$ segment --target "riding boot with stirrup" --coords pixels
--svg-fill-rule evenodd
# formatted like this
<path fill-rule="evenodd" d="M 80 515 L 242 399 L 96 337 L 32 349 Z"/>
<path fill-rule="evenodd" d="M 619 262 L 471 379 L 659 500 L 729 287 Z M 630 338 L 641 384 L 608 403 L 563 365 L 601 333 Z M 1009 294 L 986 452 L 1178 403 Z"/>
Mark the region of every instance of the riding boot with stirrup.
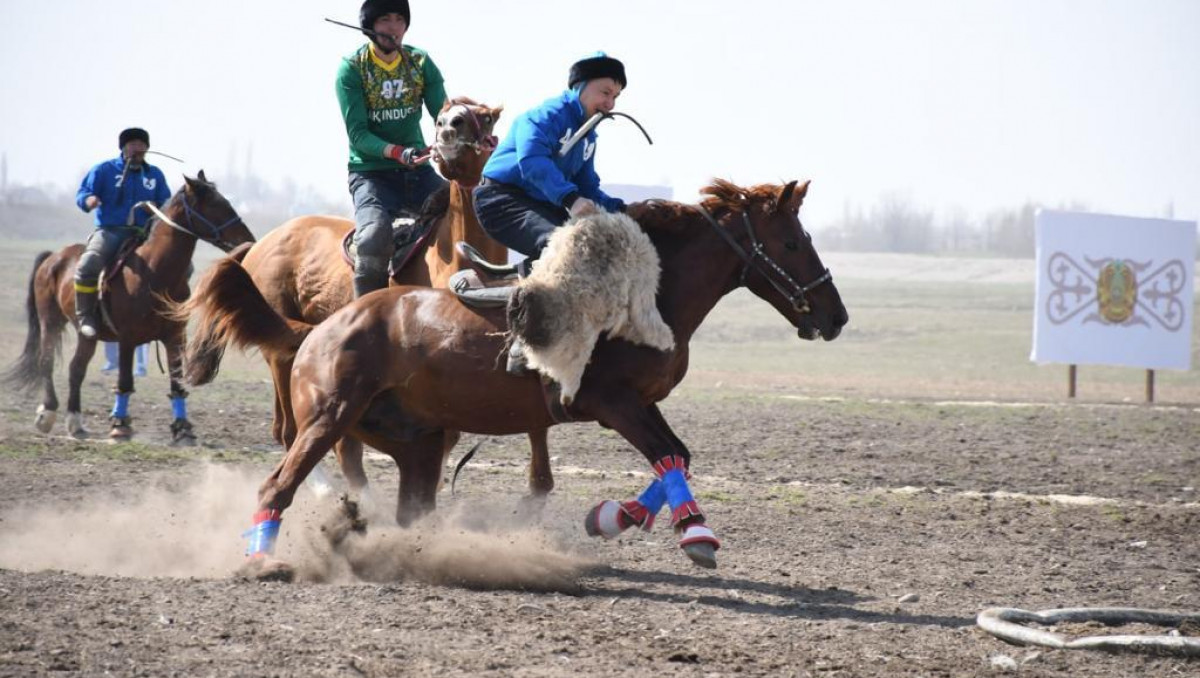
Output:
<path fill-rule="evenodd" d="M 383 289 L 388 286 L 388 271 L 387 260 L 381 257 L 368 257 L 359 255 L 355 264 L 353 280 L 354 295 L 356 299 L 376 290 Z"/>
<path fill-rule="evenodd" d="M 99 327 L 97 314 L 98 302 L 98 294 L 94 287 L 89 290 L 81 290 L 79 285 L 76 285 L 75 295 L 76 315 L 79 325 L 79 333 L 90 340 L 97 336 Z"/>

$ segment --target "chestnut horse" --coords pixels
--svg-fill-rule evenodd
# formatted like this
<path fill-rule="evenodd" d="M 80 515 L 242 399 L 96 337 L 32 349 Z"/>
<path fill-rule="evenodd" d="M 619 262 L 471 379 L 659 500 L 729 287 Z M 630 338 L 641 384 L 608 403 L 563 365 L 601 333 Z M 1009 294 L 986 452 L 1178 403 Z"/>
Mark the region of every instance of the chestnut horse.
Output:
<path fill-rule="evenodd" d="M 292 400 L 299 431 L 283 459 L 261 486 L 246 568 L 265 576 L 287 576 L 289 566 L 271 558 L 282 513 L 290 504 L 299 485 L 340 437 L 350 433 L 392 456 L 402 471 L 397 519 L 403 524 L 434 507 L 446 430 L 495 435 L 525 433 L 554 425 L 538 375 L 510 376 L 496 358 L 504 350 L 505 312 L 465 307 L 449 290 L 394 288 L 365 296 L 339 311 L 310 333 L 296 356 L 292 379 Z M 708 197 L 697 207 L 653 200 L 628 208 L 656 247 L 662 265 L 657 308 L 675 336 L 675 350 L 664 352 L 619 340 L 600 339 L 567 414 L 576 421 L 595 421 L 618 432 L 648 459 L 658 478 L 636 500 L 603 502 L 590 512 L 585 523 L 589 535 L 611 537 L 636 524 L 648 529 L 659 509 L 668 502 L 685 553 L 700 566 L 715 567 L 716 541 L 686 484 L 691 455 L 656 407 L 684 377 L 688 366 L 688 341 L 721 297 L 743 285 L 770 304 L 797 329 L 799 338 L 833 340 L 848 320 L 847 309 L 797 216 L 809 183 L 742 187 L 718 180 L 704 190 Z M 237 340 L 261 345 L 289 342 L 289 328 L 263 303 L 244 298 L 245 308 L 207 309 L 207 321 L 222 323 Z"/>
<path fill-rule="evenodd" d="M 173 415 L 171 430 L 174 443 L 194 442 L 195 435 L 186 415 L 186 392 L 182 385 L 182 359 L 186 337 L 186 321 L 164 317 L 170 300 L 183 301 L 189 296 L 188 276 L 197 240 L 204 240 L 227 252 L 241 244 L 254 242 L 253 235 L 232 207 L 200 171 L 197 179 L 185 177 L 185 184 L 146 225 L 147 238 L 124 257 L 124 263 L 104 285 L 101 311 L 108 321 L 101 324 L 98 335 L 90 339 L 78 334 L 75 353 L 69 368 L 69 391 L 66 423 L 70 436 L 87 437 L 82 421 L 80 388 L 98 341 L 117 341 L 120 347 L 117 401 L 112 414 L 110 437 L 119 441 L 132 436 L 131 420 L 126 409 L 134 389 L 133 358 L 137 345 L 161 340 L 167 352 Z M 75 324 L 74 270 L 84 246 L 76 243 L 55 253 L 43 252 L 38 255 L 30 279 L 26 305 L 28 331 L 23 353 L 5 375 L 5 381 L 29 390 L 41 386 L 45 393 L 38 408 L 35 426 L 44 433 L 53 430 L 59 404 L 53 382 L 54 359 L 67 323 Z"/>
<path fill-rule="evenodd" d="M 233 253 L 274 312 L 296 323 L 295 346 L 261 348 L 276 387 L 272 431 L 275 440 L 288 448 L 294 439 L 296 427 L 290 402 L 290 377 L 294 353 L 307 331 L 353 300 L 352 270 L 342 256 L 342 241 L 355 226 L 352 220 L 330 216 L 305 216 L 289 220 L 248 249 Z M 471 190 L 477 183 L 496 142 L 492 131 L 503 109 L 480 105 L 465 97 L 446 102 L 435 123 L 434 159 L 442 175 L 451 180 L 447 204 L 432 206 L 436 212 L 443 212 L 427 242 L 423 257 L 414 254 L 410 263 L 394 275 L 393 284 L 444 287 L 451 275 L 467 266 L 454 244 L 466 241 L 493 262 L 507 258 L 507 248 L 486 236 L 475 215 Z M 216 376 L 227 340 L 216 328 L 201 324 L 192 339 L 188 364 L 188 382 L 206 384 Z M 529 484 L 533 497 L 544 497 L 554 488 L 545 429 L 529 432 L 532 449 Z M 335 449 L 344 475 L 352 488 L 360 490 L 368 484 L 362 464 L 362 443 L 349 436 L 338 443 Z M 230 294 L 237 282 L 229 268 L 216 269 L 200 283 L 192 296 L 194 307 L 213 296 Z M 457 434 L 447 436 L 447 452 L 458 439 Z"/>

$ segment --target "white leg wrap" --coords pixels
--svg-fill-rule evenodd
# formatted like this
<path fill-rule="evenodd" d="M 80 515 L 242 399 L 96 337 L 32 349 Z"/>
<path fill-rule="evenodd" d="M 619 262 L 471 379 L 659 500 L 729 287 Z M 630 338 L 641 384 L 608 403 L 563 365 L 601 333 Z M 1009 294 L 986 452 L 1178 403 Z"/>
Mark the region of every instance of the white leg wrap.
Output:
<path fill-rule="evenodd" d="M 622 530 L 618 518 L 621 508 L 620 503 L 614 500 L 606 500 L 593 509 L 594 519 L 594 525 L 600 536 L 609 539 L 615 538 L 621 534 Z"/>
<path fill-rule="evenodd" d="M 714 549 L 720 549 L 720 543 L 711 529 L 702 524 L 690 524 L 684 531 L 679 543 L 682 548 L 694 543 L 706 542 L 712 544 Z"/>

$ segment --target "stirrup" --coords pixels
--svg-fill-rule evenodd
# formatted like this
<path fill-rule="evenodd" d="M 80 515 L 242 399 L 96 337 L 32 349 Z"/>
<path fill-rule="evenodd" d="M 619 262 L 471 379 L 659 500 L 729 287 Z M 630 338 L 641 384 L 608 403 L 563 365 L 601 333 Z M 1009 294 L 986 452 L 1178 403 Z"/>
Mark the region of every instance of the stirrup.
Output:
<path fill-rule="evenodd" d="M 512 285 L 487 286 L 473 269 L 464 269 L 453 274 L 448 281 L 448 288 L 466 305 L 481 308 L 501 308 L 507 306 L 510 298 L 517 287 Z"/>
<path fill-rule="evenodd" d="M 515 264 L 497 265 L 487 260 L 476 248 L 464 241 L 457 241 L 455 245 L 456 250 L 467 262 L 483 280 L 511 280 L 517 277 L 518 269 Z"/>

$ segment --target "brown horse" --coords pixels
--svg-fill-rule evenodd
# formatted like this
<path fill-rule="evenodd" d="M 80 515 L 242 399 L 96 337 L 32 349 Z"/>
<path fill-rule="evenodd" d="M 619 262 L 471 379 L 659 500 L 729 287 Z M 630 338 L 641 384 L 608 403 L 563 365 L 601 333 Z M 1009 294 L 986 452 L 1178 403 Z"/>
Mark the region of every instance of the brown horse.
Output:
<path fill-rule="evenodd" d="M 288 448 L 295 437 L 296 427 L 290 402 L 290 377 L 294 353 L 307 332 L 353 299 L 352 271 L 342 255 L 342 241 L 355 228 L 352 220 L 330 216 L 304 216 L 285 222 L 247 250 L 239 250 L 231 256 L 240 263 L 274 312 L 294 322 L 294 345 L 261 348 L 276 387 L 272 431 L 276 441 Z M 433 207 L 440 215 L 422 257 L 414 255 L 411 262 L 395 274 L 392 284 L 445 287 L 450 276 L 467 266 L 454 244 L 461 241 L 471 245 L 492 261 L 503 261 L 508 250 L 485 234 L 475 216 L 471 189 L 477 184 L 494 145 L 493 130 L 503 108 L 489 108 L 464 97 L 448 101 L 435 122 L 435 160 L 442 175 L 451 181 L 447 204 Z M 188 381 L 197 385 L 214 379 L 227 341 L 215 326 L 201 324 L 189 347 Z M 554 488 L 545 429 L 529 432 L 532 449 L 529 484 L 533 497 L 544 497 Z M 349 436 L 335 446 L 342 471 L 352 488 L 363 489 L 368 483 L 362 464 L 362 443 Z M 216 268 L 197 286 L 191 306 L 202 306 L 211 295 L 230 294 L 238 279 L 228 267 Z M 447 451 L 456 443 L 458 435 L 447 435 Z"/>
<path fill-rule="evenodd" d="M 510 376 L 498 362 L 507 328 L 504 313 L 466 307 L 446 290 L 395 288 L 362 297 L 329 318 L 308 336 L 296 357 L 292 378 L 292 396 L 299 432 L 284 458 L 261 486 L 249 555 L 270 556 L 283 512 L 300 484 L 339 437 L 350 433 L 392 456 L 402 472 L 397 520 L 404 523 L 434 507 L 446 430 L 496 435 L 524 433 L 554 425 L 538 376 Z M 610 537 L 633 525 L 648 528 L 663 503 L 668 502 L 685 552 L 701 566 L 715 567 L 716 540 L 685 483 L 691 455 L 667 424 L 657 406 L 685 376 L 690 338 L 722 296 L 743 285 L 777 309 L 798 331 L 800 338 L 834 340 L 849 318 L 840 297 L 797 215 L 809 184 L 767 185 L 744 189 L 720 180 L 704 190 L 708 196 L 699 207 L 653 201 L 629 207 L 658 251 L 662 269 L 657 308 L 675 336 L 675 350 L 666 353 L 620 340 L 600 339 L 568 413 L 575 421 L 595 421 L 622 434 L 654 467 L 658 477 L 636 501 L 606 501 L 593 509 L 585 523 L 589 534 Z M 262 345 L 289 342 L 288 327 L 263 304 L 244 299 L 246 308 L 206 309 L 240 341 Z M 249 567 L 273 574 L 287 571 L 286 565 L 267 558 L 252 558 Z"/>
<path fill-rule="evenodd" d="M 82 422 L 80 388 L 98 341 L 116 341 L 120 344 L 119 373 L 110 437 L 120 441 L 132 436 L 131 420 L 126 411 L 130 394 L 134 392 L 133 357 L 136 346 L 158 340 L 166 347 L 174 418 L 170 428 L 176 444 L 194 441 L 194 433 L 186 415 L 186 392 L 182 385 L 182 359 L 186 336 L 186 322 L 164 316 L 169 300 L 185 300 L 189 295 L 188 275 L 197 240 L 204 240 L 227 252 L 243 243 L 253 242 L 255 238 L 232 207 L 201 171 L 196 179 L 185 177 L 185 184 L 147 224 L 147 238 L 124 257 L 122 266 L 104 283 L 102 306 L 108 322 L 102 323 L 98 335 L 90 339 L 78 334 L 75 353 L 70 363 L 67 414 L 68 434 L 79 438 L 87 435 Z M 28 331 L 23 353 L 5 375 L 6 382 L 31 390 L 40 385 L 44 390 L 43 402 L 37 409 L 36 428 L 45 433 L 53 429 L 59 404 L 53 382 L 54 359 L 67 323 L 75 324 L 74 269 L 85 246 L 75 243 L 55 253 L 43 252 L 36 257 L 26 303 Z"/>

